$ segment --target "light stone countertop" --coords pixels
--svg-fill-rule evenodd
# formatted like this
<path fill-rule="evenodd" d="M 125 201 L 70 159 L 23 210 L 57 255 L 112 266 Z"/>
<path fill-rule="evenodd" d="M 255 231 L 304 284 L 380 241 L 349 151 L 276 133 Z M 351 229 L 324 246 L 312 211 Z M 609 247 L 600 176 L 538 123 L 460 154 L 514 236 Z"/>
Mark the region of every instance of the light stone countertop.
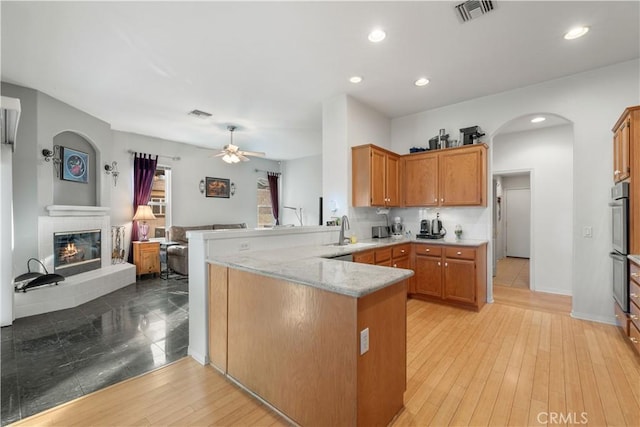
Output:
<path fill-rule="evenodd" d="M 639 267 L 640 265 L 640 255 L 628 255 L 628 259 L 632 261 L 638 265 Z"/>
<path fill-rule="evenodd" d="M 341 246 L 329 245 L 311 245 L 271 250 L 244 252 L 221 256 L 216 256 L 206 261 L 212 263 L 222 265 L 245 271 L 315 287 L 337 293 L 355 297 L 361 297 L 408 278 L 415 274 L 410 270 L 356 263 L 330 259 L 339 256 L 404 243 L 421 243 L 472 246 L 476 247 L 488 243 L 482 240 L 418 240 L 386 238 L 384 239 L 369 239 L 353 244 Z"/>

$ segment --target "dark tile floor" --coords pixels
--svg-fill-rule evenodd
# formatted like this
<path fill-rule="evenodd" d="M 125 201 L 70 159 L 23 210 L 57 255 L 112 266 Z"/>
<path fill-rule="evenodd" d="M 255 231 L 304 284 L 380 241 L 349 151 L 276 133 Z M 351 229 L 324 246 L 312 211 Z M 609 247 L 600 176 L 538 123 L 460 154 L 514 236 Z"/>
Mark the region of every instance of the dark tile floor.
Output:
<path fill-rule="evenodd" d="M 5 425 L 121 381 L 152 370 L 186 356 L 188 343 L 188 280 L 149 278 L 138 282 L 77 307 L 40 315 L 17 319 L 12 326 L 1 328 L 0 370 L 1 424 Z"/>

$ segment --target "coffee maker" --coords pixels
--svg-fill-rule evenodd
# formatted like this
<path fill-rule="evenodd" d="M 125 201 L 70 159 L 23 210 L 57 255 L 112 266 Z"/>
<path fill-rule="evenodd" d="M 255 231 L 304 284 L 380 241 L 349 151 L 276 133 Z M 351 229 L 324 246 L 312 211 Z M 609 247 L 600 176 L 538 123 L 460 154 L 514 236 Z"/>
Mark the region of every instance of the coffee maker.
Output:
<path fill-rule="evenodd" d="M 460 141 L 462 141 L 462 145 L 466 145 L 475 144 L 479 138 L 485 135 L 481 130 L 479 126 L 473 126 L 469 127 L 460 129 Z"/>
<path fill-rule="evenodd" d="M 443 238 L 446 234 L 446 229 L 442 226 L 442 222 L 439 218 L 439 212 L 434 220 L 421 220 L 420 225 L 420 232 L 416 236 L 416 238 L 423 239 L 438 239 Z"/>

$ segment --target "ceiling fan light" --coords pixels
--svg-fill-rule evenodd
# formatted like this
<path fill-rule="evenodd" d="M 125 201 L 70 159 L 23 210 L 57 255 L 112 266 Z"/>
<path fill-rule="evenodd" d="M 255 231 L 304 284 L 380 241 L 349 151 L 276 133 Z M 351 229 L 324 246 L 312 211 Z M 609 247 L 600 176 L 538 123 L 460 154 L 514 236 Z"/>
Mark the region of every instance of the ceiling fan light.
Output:
<path fill-rule="evenodd" d="M 231 157 L 231 161 L 232 163 L 236 163 L 240 162 L 240 158 L 236 155 L 234 153 Z"/>
<path fill-rule="evenodd" d="M 222 158 L 223 161 L 230 164 L 233 163 L 233 159 L 232 158 L 229 154 L 225 154 Z"/>

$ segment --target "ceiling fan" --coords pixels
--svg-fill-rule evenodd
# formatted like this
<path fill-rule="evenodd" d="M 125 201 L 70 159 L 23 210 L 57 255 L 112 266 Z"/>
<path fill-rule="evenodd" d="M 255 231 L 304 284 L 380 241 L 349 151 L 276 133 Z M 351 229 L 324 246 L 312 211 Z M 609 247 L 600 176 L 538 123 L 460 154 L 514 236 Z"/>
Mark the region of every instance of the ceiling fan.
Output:
<path fill-rule="evenodd" d="M 222 160 L 229 164 L 237 163 L 241 161 L 247 161 L 251 160 L 246 156 L 261 157 L 265 157 L 265 152 L 260 152 L 244 151 L 239 149 L 239 147 L 233 144 L 233 132 L 236 130 L 236 126 L 230 125 L 226 127 L 230 133 L 230 144 L 224 146 L 220 153 L 216 154 L 215 157 L 222 157 Z"/>

